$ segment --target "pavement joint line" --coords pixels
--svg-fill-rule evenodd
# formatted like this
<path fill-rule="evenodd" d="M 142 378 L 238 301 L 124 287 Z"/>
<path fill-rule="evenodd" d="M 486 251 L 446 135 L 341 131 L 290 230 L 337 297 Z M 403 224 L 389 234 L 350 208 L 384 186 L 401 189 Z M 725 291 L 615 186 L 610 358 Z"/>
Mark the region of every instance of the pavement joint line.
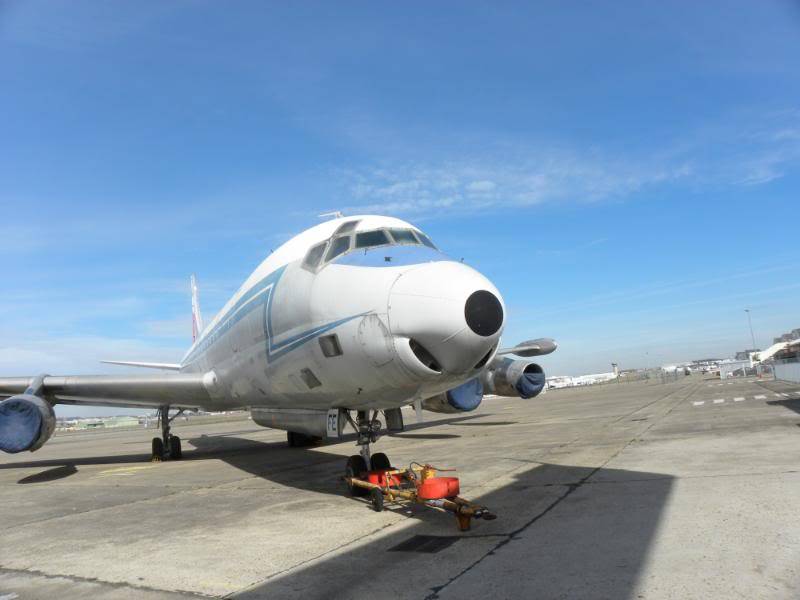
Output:
<path fill-rule="evenodd" d="M 632 444 L 643 436 L 661 420 L 668 415 L 678 406 L 690 398 L 700 386 L 695 384 L 686 396 L 682 396 L 669 407 L 662 415 L 647 426 L 644 431 L 637 433 L 619 448 L 600 465 L 594 468 L 576 483 L 568 484 L 566 491 L 525 523 L 502 539 L 492 548 L 443 584 L 431 588 L 431 593 L 425 596 L 425 600 L 438 600 L 440 592 L 502 548 L 516 539 L 526 530 L 554 509 L 564 500 L 590 480 L 594 475 L 606 466 Z M 649 406 L 656 402 L 664 400 L 676 392 L 683 392 L 684 388 L 678 388 L 647 404 L 631 414 Z"/>
<path fill-rule="evenodd" d="M 214 598 L 219 596 L 181 590 L 170 590 L 148 586 L 119 582 L 109 581 L 97 578 L 91 578 L 74 575 L 49 573 L 35 569 L 19 569 L 7 567 L 0 565 L 0 574 L 21 575 L 32 575 L 46 578 L 47 579 L 66 579 L 75 582 L 95 584 L 120 589 L 128 589 L 159 593 L 167 593 L 184 596 L 188 598 Z"/>
<path fill-rule="evenodd" d="M 240 589 L 221 596 L 214 596 L 223 599 L 233 598 L 237 595 L 258 587 L 271 580 L 295 569 L 322 558 L 363 540 L 371 537 L 380 532 L 395 526 L 400 523 L 406 522 L 405 518 L 392 523 L 386 524 L 367 533 L 362 536 L 352 539 L 338 546 L 320 554 L 302 561 L 272 574 Z"/>

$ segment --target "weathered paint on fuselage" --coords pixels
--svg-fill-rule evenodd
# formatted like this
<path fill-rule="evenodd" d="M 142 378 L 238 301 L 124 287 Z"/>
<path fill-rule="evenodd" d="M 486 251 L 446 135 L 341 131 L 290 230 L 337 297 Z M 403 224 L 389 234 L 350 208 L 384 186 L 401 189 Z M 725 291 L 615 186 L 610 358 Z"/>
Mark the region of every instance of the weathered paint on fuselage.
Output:
<path fill-rule="evenodd" d="M 219 406 L 258 406 L 318 408 L 344 407 L 351 409 L 397 407 L 450 389 L 474 377 L 480 369 L 467 368 L 461 372 L 446 372 L 436 376 L 416 371 L 403 358 L 396 345 L 407 343 L 407 337 L 393 335 L 390 306 L 394 284 L 413 271 L 437 264 L 451 278 L 477 278 L 481 285 L 497 293 L 492 285 L 474 270 L 427 246 L 385 246 L 346 253 L 315 272 L 302 264 L 310 247 L 328 239 L 345 222 L 359 220 L 358 231 L 387 227 L 417 228 L 394 218 L 365 216 L 331 220 L 299 234 L 268 257 L 256 270 L 199 337 L 182 361 L 182 372 L 213 372 L 217 382 L 211 392 Z M 326 358 L 319 342 L 320 336 L 336 333 L 343 354 Z M 474 352 L 495 351 L 500 331 Z M 308 371 L 320 382 L 308 385 Z M 453 325 L 450 337 L 464 336 Z"/>

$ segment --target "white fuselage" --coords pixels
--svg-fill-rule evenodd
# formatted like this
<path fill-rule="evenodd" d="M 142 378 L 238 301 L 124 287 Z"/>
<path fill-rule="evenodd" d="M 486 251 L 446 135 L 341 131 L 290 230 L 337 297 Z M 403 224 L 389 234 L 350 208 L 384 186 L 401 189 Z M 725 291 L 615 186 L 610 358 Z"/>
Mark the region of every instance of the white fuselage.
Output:
<path fill-rule="evenodd" d="M 477 376 L 497 350 L 504 323 L 502 299 L 495 286 L 475 270 L 440 253 L 418 229 L 401 220 L 386 217 L 364 216 L 334 219 L 311 228 L 287 242 L 263 261 L 195 342 L 181 363 L 181 371 L 211 373 L 216 383 L 209 388 L 217 405 L 327 409 L 337 407 L 352 409 L 384 409 L 397 407 L 450 390 Z M 333 257 L 346 246 L 350 249 Z"/>

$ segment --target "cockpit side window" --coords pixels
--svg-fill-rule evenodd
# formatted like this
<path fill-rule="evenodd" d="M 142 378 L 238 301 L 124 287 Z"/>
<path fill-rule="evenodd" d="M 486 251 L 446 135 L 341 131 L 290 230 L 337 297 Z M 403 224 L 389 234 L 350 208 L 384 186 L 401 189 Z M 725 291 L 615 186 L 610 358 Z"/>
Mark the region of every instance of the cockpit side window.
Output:
<path fill-rule="evenodd" d="M 424 245 L 436 250 L 437 248 L 430 239 L 424 234 L 422 232 L 416 231 L 415 234 Z"/>
<path fill-rule="evenodd" d="M 341 236 L 334 239 L 326 256 L 326 262 L 331 260 L 350 249 L 350 236 Z"/>
<path fill-rule="evenodd" d="M 355 228 L 360 221 L 361 220 L 354 220 L 352 221 L 348 221 L 339 226 L 335 232 L 334 231 L 334 236 L 342 234 L 351 233 Z"/>
<path fill-rule="evenodd" d="M 316 269 L 319 265 L 328 242 L 326 241 L 312 247 L 308 252 L 303 262 L 304 267 L 312 269 Z"/>
<path fill-rule="evenodd" d="M 391 236 L 397 244 L 412 244 L 416 245 L 420 243 L 419 242 L 412 231 L 408 229 L 388 229 Z"/>
<path fill-rule="evenodd" d="M 356 248 L 370 248 L 389 244 L 390 242 L 389 238 L 384 230 L 376 230 L 374 231 L 361 232 L 356 234 Z"/>

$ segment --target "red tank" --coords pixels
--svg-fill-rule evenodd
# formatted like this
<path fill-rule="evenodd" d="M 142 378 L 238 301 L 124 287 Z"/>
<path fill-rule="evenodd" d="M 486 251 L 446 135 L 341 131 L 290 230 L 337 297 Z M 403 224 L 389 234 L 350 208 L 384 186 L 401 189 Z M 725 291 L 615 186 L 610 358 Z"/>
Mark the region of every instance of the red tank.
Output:
<path fill-rule="evenodd" d="M 417 488 L 418 498 L 425 500 L 430 500 L 446 498 L 451 498 L 459 495 L 460 491 L 459 479 L 454 477 L 431 477 L 422 482 Z"/>
<path fill-rule="evenodd" d="M 375 470 L 367 472 L 367 481 L 374 484 L 384 487 L 387 485 L 386 469 L 379 470 Z M 400 485 L 400 478 L 396 475 L 390 475 L 388 478 L 388 484 L 395 487 Z"/>

